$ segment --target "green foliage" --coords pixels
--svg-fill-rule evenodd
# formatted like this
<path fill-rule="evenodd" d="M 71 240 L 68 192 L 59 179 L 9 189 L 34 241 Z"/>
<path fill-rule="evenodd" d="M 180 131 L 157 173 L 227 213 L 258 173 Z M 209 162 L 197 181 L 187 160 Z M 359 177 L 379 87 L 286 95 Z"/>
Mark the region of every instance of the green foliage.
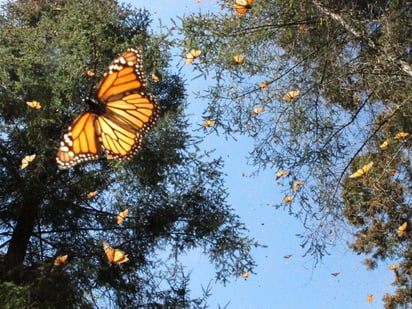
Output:
<path fill-rule="evenodd" d="M 385 298 L 388 307 L 407 306 L 412 303 L 410 282 L 412 278 L 410 251 L 412 244 L 410 230 L 400 240 L 396 234 L 397 227 L 406 221 L 410 224 L 411 213 L 410 162 L 411 139 L 395 140 L 394 136 L 401 131 L 412 133 L 410 107 L 412 102 L 411 89 L 412 64 L 410 38 L 412 28 L 410 4 L 400 1 L 281 1 L 256 1 L 246 14 L 239 16 L 228 1 L 220 1 L 221 10 L 214 13 L 196 13 L 181 19 L 181 25 L 176 25 L 185 36 L 179 44 L 184 55 L 191 47 L 202 50 L 200 61 L 193 62 L 193 68 L 202 76 L 216 82 L 201 95 L 208 101 L 203 118 L 217 120 L 213 128 L 228 135 L 244 134 L 254 139 L 255 144 L 250 154 L 250 163 L 259 169 L 290 170 L 290 187 L 285 186 L 285 196 L 291 195 L 293 181 L 305 181 L 292 203 L 276 204 L 303 221 L 306 230 L 301 236 L 306 253 L 318 259 L 327 253 L 327 247 L 341 240 L 347 222 L 355 227 L 355 240 L 351 247 L 355 252 L 371 255 L 366 265 L 376 267 L 378 260 L 395 259 L 400 261 L 399 279 L 394 282 L 398 289 L 395 296 Z M 372 172 L 361 179 L 348 179 L 347 175 L 370 161 L 375 163 Z M 231 60 L 234 55 L 243 55 L 245 60 L 241 65 L 234 65 Z M 284 95 L 291 90 L 299 90 L 300 94 L 294 99 L 285 99 Z M 379 149 L 379 145 L 387 138 L 392 139 L 388 150 Z M 260 106 L 265 110 L 257 116 L 250 112 Z M 262 82 L 266 82 L 267 88 L 260 88 Z"/>
<path fill-rule="evenodd" d="M 115 1 L 39 1 L 21 0 L 3 3 L 0 22 L 0 129 L 0 169 L 2 174 L 0 190 L 0 218 L 3 223 L 0 232 L 0 249 L 7 248 L 1 263 L 0 281 L 3 286 L 13 281 L 13 289 L 0 288 L 8 303 L 36 308 L 85 308 L 103 305 L 122 307 L 162 306 L 201 307 L 209 294 L 191 300 L 187 287 L 189 278 L 179 263 L 179 254 L 201 247 L 217 268 L 216 278 L 223 281 L 254 267 L 249 249 L 257 244 L 247 236 L 247 231 L 227 203 L 221 170 L 222 162 L 198 151 L 199 139 L 189 136 L 187 120 L 183 117 L 185 90 L 180 77 L 169 72 L 166 48 L 172 44 L 165 38 L 149 35 L 150 19 L 148 12 L 118 5 Z M 57 170 L 55 157 L 61 134 L 84 108 L 80 103 L 82 98 L 93 95 L 99 80 L 115 54 L 131 46 L 142 46 L 146 57 L 144 65 L 147 75 L 154 72 L 163 78 L 149 89 L 161 104 L 161 119 L 145 139 L 140 153 L 128 162 L 97 161 L 81 164 L 65 171 Z M 120 265 L 109 265 L 102 247 L 102 240 L 128 253 L 130 262 Z M 21 159 L 28 154 L 36 154 L 35 160 L 24 170 L 19 167 Z M 121 226 L 116 223 L 116 215 L 128 207 L 130 214 Z M 67 264 L 53 267 L 54 257 L 65 254 L 69 256 Z M 37 110 L 27 108 L 26 101 L 39 100 L 43 108 Z M 97 190 L 99 195 L 91 199 L 86 198 L 88 193 Z M 94 71 L 95 77 L 86 76 L 86 70 Z"/>

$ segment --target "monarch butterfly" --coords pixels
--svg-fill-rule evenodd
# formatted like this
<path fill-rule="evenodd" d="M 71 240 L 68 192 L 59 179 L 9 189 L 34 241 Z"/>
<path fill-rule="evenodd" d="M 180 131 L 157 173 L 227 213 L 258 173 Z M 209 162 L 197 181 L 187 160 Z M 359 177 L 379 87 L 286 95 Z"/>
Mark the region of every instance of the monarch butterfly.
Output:
<path fill-rule="evenodd" d="M 25 103 L 31 108 L 34 109 L 41 109 L 41 105 L 39 101 L 33 100 L 35 101 L 29 101 Z"/>
<path fill-rule="evenodd" d="M 109 245 L 107 242 L 103 241 L 103 248 L 107 257 L 108 261 L 111 263 L 117 264 L 121 264 L 129 261 L 128 256 L 127 254 L 126 254 L 122 251 L 118 249 L 115 249 L 109 246 Z"/>
<path fill-rule="evenodd" d="M 288 254 L 282 257 L 285 259 L 288 259 L 292 257 L 292 254 Z"/>
<path fill-rule="evenodd" d="M 244 61 L 244 56 L 242 55 L 235 55 L 234 57 L 233 55 L 232 64 L 233 65 L 239 65 L 243 63 Z"/>
<path fill-rule="evenodd" d="M 395 139 L 399 139 L 397 140 L 402 139 L 403 139 L 409 136 L 409 133 L 405 132 L 400 132 L 396 134 L 394 138 Z"/>
<path fill-rule="evenodd" d="M 284 198 L 283 201 L 283 202 L 288 203 L 292 202 L 294 198 L 294 196 L 288 196 Z"/>
<path fill-rule="evenodd" d="M 121 212 L 117 215 L 117 222 L 118 224 L 122 224 L 128 215 L 129 212 L 127 208 L 126 210 L 125 210 Z"/>
<path fill-rule="evenodd" d="M 253 115 L 257 115 L 263 112 L 264 110 L 264 108 L 263 107 L 259 107 L 254 109 L 251 111 L 252 116 Z"/>
<path fill-rule="evenodd" d="M 297 97 L 300 93 L 300 91 L 298 90 L 292 90 L 288 92 L 284 95 L 283 99 L 286 100 L 291 100 Z"/>
<path fill-rule="evenodd" d="M 386 139 L 379 147 L 384 150 L 385 149 L 387 149 L 389 145 L 390 142 L 389 139 Z"/>
<path fill-rule="evenodd" d="M 212 126 L 217 122 L 214 120 L 209 120 L 211 119 L 207 120 L 204 122 L 203 122 L 202 126 L 207 127 Z"/>
<path fill-rule="evenodd" d="M 303 183 L 305 182 L 299 181 L 295 181 L 293 184 L 293 191 L 296 193 L 299 189 L 300 186 L 305 184 Z"/>
<path fill-rule="evenodd" d="M 367 300 L 371 305 L 373 302 L 373 295 L 372 294 L 368 294 L 367 296 Z"/>
<path fill-rule="evenodd" d="M 68 255 L 63 255 L 65 256 L 57 256 L 54 261 L 54 265 L 57 266 L 61 266 L 59 265 L 63 264 L 67 262 Z"/>
<path fill-rule="evenodd" d="M 36 156 L 36 154 L 31 154 L 33 155 L 27 155 L 22 159 L 20 167 L 22 169 L 26 168 L 35 158 Z"/>
<path fill-rule="evenodd" d="M 248 12 L 248 10 L 252 7 L 253 1 L 254 0 L 235 0 L 235 2 L 233 5 L 235 9 L 239 15 L 242 15 Z"/>
<path fill-rule="evenodd" d="M 388 270 L 397 270 L 399 268 L 399 264 L 394 264 L 389 267 L 388 266 Z"/>
<path fill-rule="evenodd" d="M 369 173 L 372 168 L 374 163 L 372 162 L 368 163 L 370 164 L 365 165 L 361 168 L 359 169 L 354 173 L 349 176 L 349 178 L 358 178 L 362 177 L 366 174 Z"/>
<path fill-rule="evenodd" d="M 201 52 L 201 50 L 195 49 L 191 49 L 186 55 L 186 64 L 191 64 L 194 60 L 200 56 Z"/>
<path fill-rule="evenodd" d="M 266 82 L 262 82 L 260 85 L 260 89 L 262 90 L 268 88 L 269 87 L 267 83 Z"/>
<path fill-rule="evenodd" d="M 331 273 L 332 276 L 336 277 L 341 273 L 339 272 L 335 272 Z"/>
<path fill-rule="evenodd" d="M 145 92 L 147 82 L 142 67 L 142 50 L 135 48 L 130 48 L 115 58 L 105 73 L 97 91 L 97 100 L 87 98 L 83 101 L 89 105 L 89 110 L 81 114 L 74 121 L 63 136 L 58 149 L 56 160 L 59 169 L 67 169 L 79 163 L 100 158 L 105 153 L 107 159 L 127 160 L 139 151 L 144 135 L 154 126 L 159 114 L 159 105 L 151 94 Z"/>
<path fill-rule="evenodd" d="M 277 172 L 276 176 L 276 180 L 278 180 L 280 178 L 289 174 L 289 172 L 285 170 L 280 170 L 282 171 Z"/>
<path fill-rule="evenodd" d="M 99 191 L 92 191 L 87 194 L 87 198 L 90 199 L 96 196 L 98 192 Z"/>
<path fill-rule="evenodd" d="M 244 273 L 241 275 L 242 280 L 243 279 L 246 279 L 250 276 L 251 272 L 252 271 L 248 271 Z"/>
<path fill-rule="evenodd" d="M 407 222 L 405 222 L 400 226 L 399 227 L 398 226 L 397 233 L 399 237 L 403 236 L 403 235 L 406 231 L 408 226 Z"/>

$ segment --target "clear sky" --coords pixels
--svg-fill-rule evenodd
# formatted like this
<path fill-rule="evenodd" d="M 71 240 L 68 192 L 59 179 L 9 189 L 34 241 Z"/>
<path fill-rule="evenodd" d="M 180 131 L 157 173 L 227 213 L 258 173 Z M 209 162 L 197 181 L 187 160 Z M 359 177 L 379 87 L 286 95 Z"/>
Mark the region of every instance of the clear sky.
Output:
<path fill-rule="evenodd" d="M 253 274 L 246 280 L 239 278 L 232 278 L 226 287 L 213 282 L 214 269 L 200 252 L 194 252 L 182 258 L 191 274 L 191 297 L 201 296 L 201 286 L 206 287 L 212 279 L 212 294 L 208 302 L 211 308 L 223 307 L 229 303 L 228 308 L 354 308 L 383 308 L 381 299 L 384 294 L 393 290 L 390 284 L 394 278 L 393 273 L 387 269 L 389 265 L 381 265 L 376 271 L 368 271 L 361 262 L 365 257 L 352 254 L 342 243 L 333 248 L 329 248 L 331 255 L 325 257 L 320 265 L 313 269 L 311 257 L 301 257 L 304 253 L 295 234 L 304 231 L 299 221 L 290 217 L 284 211 L 275 209 L 268 205 L 280 202 L 283 197 L 275 180 L 275 171 L 268 171 L 254 178 L 241 176 L 244 172 L 247 176 L 253 171 L 252 167 L 246 165 L 246 154 L 254 147 L 250 140 L 240 137 L 236 142 L 212 135 L 207 135 L 203 144 L 204 149 L 216 149 L 216 154 L 222 156 L 225 160 L 226 183 L 229 189 L 229 202 L 250 231 L 250 235 L 268 247 L 256 249 L 253 253 L 258 265 Z M 153 15 L 153 32 L 159 31 L 159 19 L 164 26 L 170 24 L 170 17 L 181 16 L 194 12 L 219 9 L 214 0 L 204 0 L 199 4 L 194 0 L 181 0 L 177 1 L 163 0 L 154 1 L 128 0 L 137 8 L 146 7 Z M 206 86 L 204 80 L 192 80 L 193 75 L 190 67 L 184 67 L 182 72 L 187 83 L 189 108 L 188 112 L 195 127 L 201 123 L 201 113 L 206 103 L 195 100 L 193 92 L 200 91 Z M 370 305 L 366 300 L 367 294 L 373 294 L 375 300 Z M 338 277 L 331 276 L 331 272 L 341 272 Z M 288 254 L 293 254 L 289 260 L 282 257 Z M 182 59 L 178 68 L 183 64 Z"/>

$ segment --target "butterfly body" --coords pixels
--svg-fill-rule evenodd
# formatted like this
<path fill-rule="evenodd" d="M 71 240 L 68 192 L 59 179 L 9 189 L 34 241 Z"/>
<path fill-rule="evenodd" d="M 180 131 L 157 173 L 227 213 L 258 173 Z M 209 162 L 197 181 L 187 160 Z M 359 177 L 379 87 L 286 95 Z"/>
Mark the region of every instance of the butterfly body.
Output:
<path fill-rule="evenodd" d="M 152 95 L 145 92 L 147 83 L 142 66 L 142 53 L 140 49 L 130 48 L 117 57 L 108 68 L 98 88 L 97 98 L 87 98 L 82 101 L 88 105 L 89 109 L 77 117 L 64 135 L 60 143 L 56 159 L 59 169 L 66 169 L 82 162 L 98 159 L 104 155 L 109 159 L 128 160 L 140 150 L 143 138 L 148 131 L 154 126 L 160 111 L 158 104 Z"/>

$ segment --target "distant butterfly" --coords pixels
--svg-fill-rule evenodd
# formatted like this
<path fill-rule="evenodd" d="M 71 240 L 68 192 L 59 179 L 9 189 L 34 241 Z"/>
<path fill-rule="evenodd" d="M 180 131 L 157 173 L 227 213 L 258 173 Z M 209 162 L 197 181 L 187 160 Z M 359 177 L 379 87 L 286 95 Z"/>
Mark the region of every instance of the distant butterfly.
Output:
<path fill-rule="evenodd" d="M 155 83 L 159 82 L 160 79 L 159 78 L 156 74 L 153 73 L 151 76 L 152 81 Z"/>
<path fill-rule="evenodd" d="M 292 254 L 289 254 L 282 257 L 285 259 L 288 259 L 292 257 Z"/>
<path fill-rule="evenodd" d="M 85 73 L 88 77 L 92 77 L 96 74 L 94 72 L 90 70 L 86 70 Z"/>
<path fill-rule="evenodd" d="M 408 226 L 407 222 L 405 222 L 400 226 L 398 227 L 397 232 L 397 233 L 399 237 L 403 236 L 406 231 Z"/>
<path fill-rule="evenodd" d="M 404 132 L 400 132 L 396 134 L 394 138 L 395 139 L 399 139 L 397 140 L 402 139 L 403 139 L 409 136 L 409 133 Z"/>
<path fill-rule="evenodd" d="M 349 178 L 358 178 L 362 177 L 368 173 L 369 173 L 372 168 L 374 163 L 372 162 L 368 163 L 370 164 L 365 165 L 361 168 L 359 169 L 354 173 L 349 176 Z"/>
<path fill-rule="evenodd" d="M 96 196 L 98 192 L 99 191 L 91 191 L 93 192 L 89 192 L 87 195 L 87 198 L 90 199 Z"/>
<path fill-rule="evenodd" d="M 368 294 L 367 296 L 367 300 L 371 305 L 373 302 L 373 295 L 372 294 Z"/>
<path fill-rule="evenodd" d="M 125 210 L 121 212 L 117 215 L 117 224 L 122 224 L 128 215 L 129 211 L 127 208 L 126 210 Z"/>
<path fill-rule="evenodd" d="M 331 273 L 331 275 L 336 277 L 341 273 L 339 272 L 333 272 L 335 273 Z"/>
<path fill-rule="evenodd" d="M 233 5 L 236 11 L 239 15 L 242 15 L 248 12 L 248 10 L 252 7 L 253 1 L 254 0 L 235 0 L 235 2 Z"/>
<path fill-rule="evenodd" d="M 21 163 L 20 168 L 23 169 L 25 168 L 35 159 L 36 155 L 37 154 L 34 154 L 30 155 L 26 155 L 21 161 Z"/>
<path fill-rule="evenodd" d="M 251 272 L 252 271 L 248 271 L 244 273 L 241 275 L 242 280 L 243 279 L 246 279 L 250 276 Z"/>
<path fill-rule="evenodd" d="M 216 122 L 215 120 L 205 120 L 207 121 L 203 122 L 202 126 L 207 127 L 213 126 Z"/>
<path fill-rule="evenodd" d="M 399 264 L 394 264 L 389 267 L 387 268 L 390 270 L 397 270 L 399 268 Z"/>
<path fill-rule="evenodd" d="M 379 147 L 382 149 L 387 149 L 389 145 L 389 139 L 386 139 Z"/>
<path fill-rule="evenodd" d="M 262 82 L 260 85 L 261 90 L 265 89 L 269 87 L 267 83 L 266 82 Z"/>
<path fill-rule="evenodd" d="M 121 251 L 121 250 L 110 247 L 108 243 L 104 241 L 103 244 L 103 248 L 105 252 L 107 258 L 110 263 L 117 264 L 121 264 L 129 261 L 128 256 L 125 252 Z"/>
<path fill-rule="evenodd" d="M 59 266 L 67 262 L 68 256 L 69 255 L 66 255 L 62 256 L 57 256 L 54 261 L 54 266 Z"/>
<path fill-rule="evenodd" d="M 201 50 L 195 49 L 191 49 L 186 55 L 186 64 L 191 64 L 194 60 L 200 56 L 201 52 Z"/>
<path fill-rule="evenodd" d="M 276 180 L 278 180 L 280 178 L 289 174 L 289 172 L 285 170 L 280 170 L 282 171 L 277 172 L 276 176 Z"/>
<path fill-rule="evenodd" d="M 296 193 L 298 191 L 300 186 L 304 185 L 304 182 L 300 181 L 295 181 L 293 184 L 293 191 Z"/>
<path fill-rule="evenodd" d="M 259 107 L 254 109 L 253 109 L 251 113 L 253 115 L 257 115 L 263 112 L 264 110 L 264 108 L 263 107 Z"/>
<path fill-rule="evenodd" d="M 26 102 L 26 103 L 29 107 L 33 109 L 37 109 L 37 110 L 41 108 L 41 105 L 39 101 L 33 100 L 35 101 L 30 101 Z"/>
<path fill-rule="evenodd" d="M 292 202 L 294 198 L 294 196 L 288 196 L 284 198 L 283 201 L 283 202 L 288 203 Z"/>
<path fill-rule="evenodd" d="M 237 55 L 233 56 L 232 60 L 232 64 L 235 65 L 239 65 L 243 63 L 244 61 L 244 56 L 242 55 Z"/>
<path fill-rule="evenodd" d="M 116 57 L 108 68 L 98 88 L 96 100 L 88 98 L 84 100 L 89 106 L 89 110 L 81 114 L 74 121 L 63 136 L 58 149 L 56 160 L 59 169 L 67 169 L 79 163 L 100 158 L 105 154 L 107 159 L 128 160 L 140 150 L 143 137 L 154 126 L 159 114 L 159 105 L 151 94 L 145 92 L 146 88 L 146 80 L 142 66 L 142 50 L 130 47 L 127 51 Z"/>
<path fill-rule="evenodd" d="M 300 91 L 298 90 L 292 90 L 288 92 L 284 95 L 283 99 L 286 100 L 291 100 L 297 97 L 300 93 Z"/>

